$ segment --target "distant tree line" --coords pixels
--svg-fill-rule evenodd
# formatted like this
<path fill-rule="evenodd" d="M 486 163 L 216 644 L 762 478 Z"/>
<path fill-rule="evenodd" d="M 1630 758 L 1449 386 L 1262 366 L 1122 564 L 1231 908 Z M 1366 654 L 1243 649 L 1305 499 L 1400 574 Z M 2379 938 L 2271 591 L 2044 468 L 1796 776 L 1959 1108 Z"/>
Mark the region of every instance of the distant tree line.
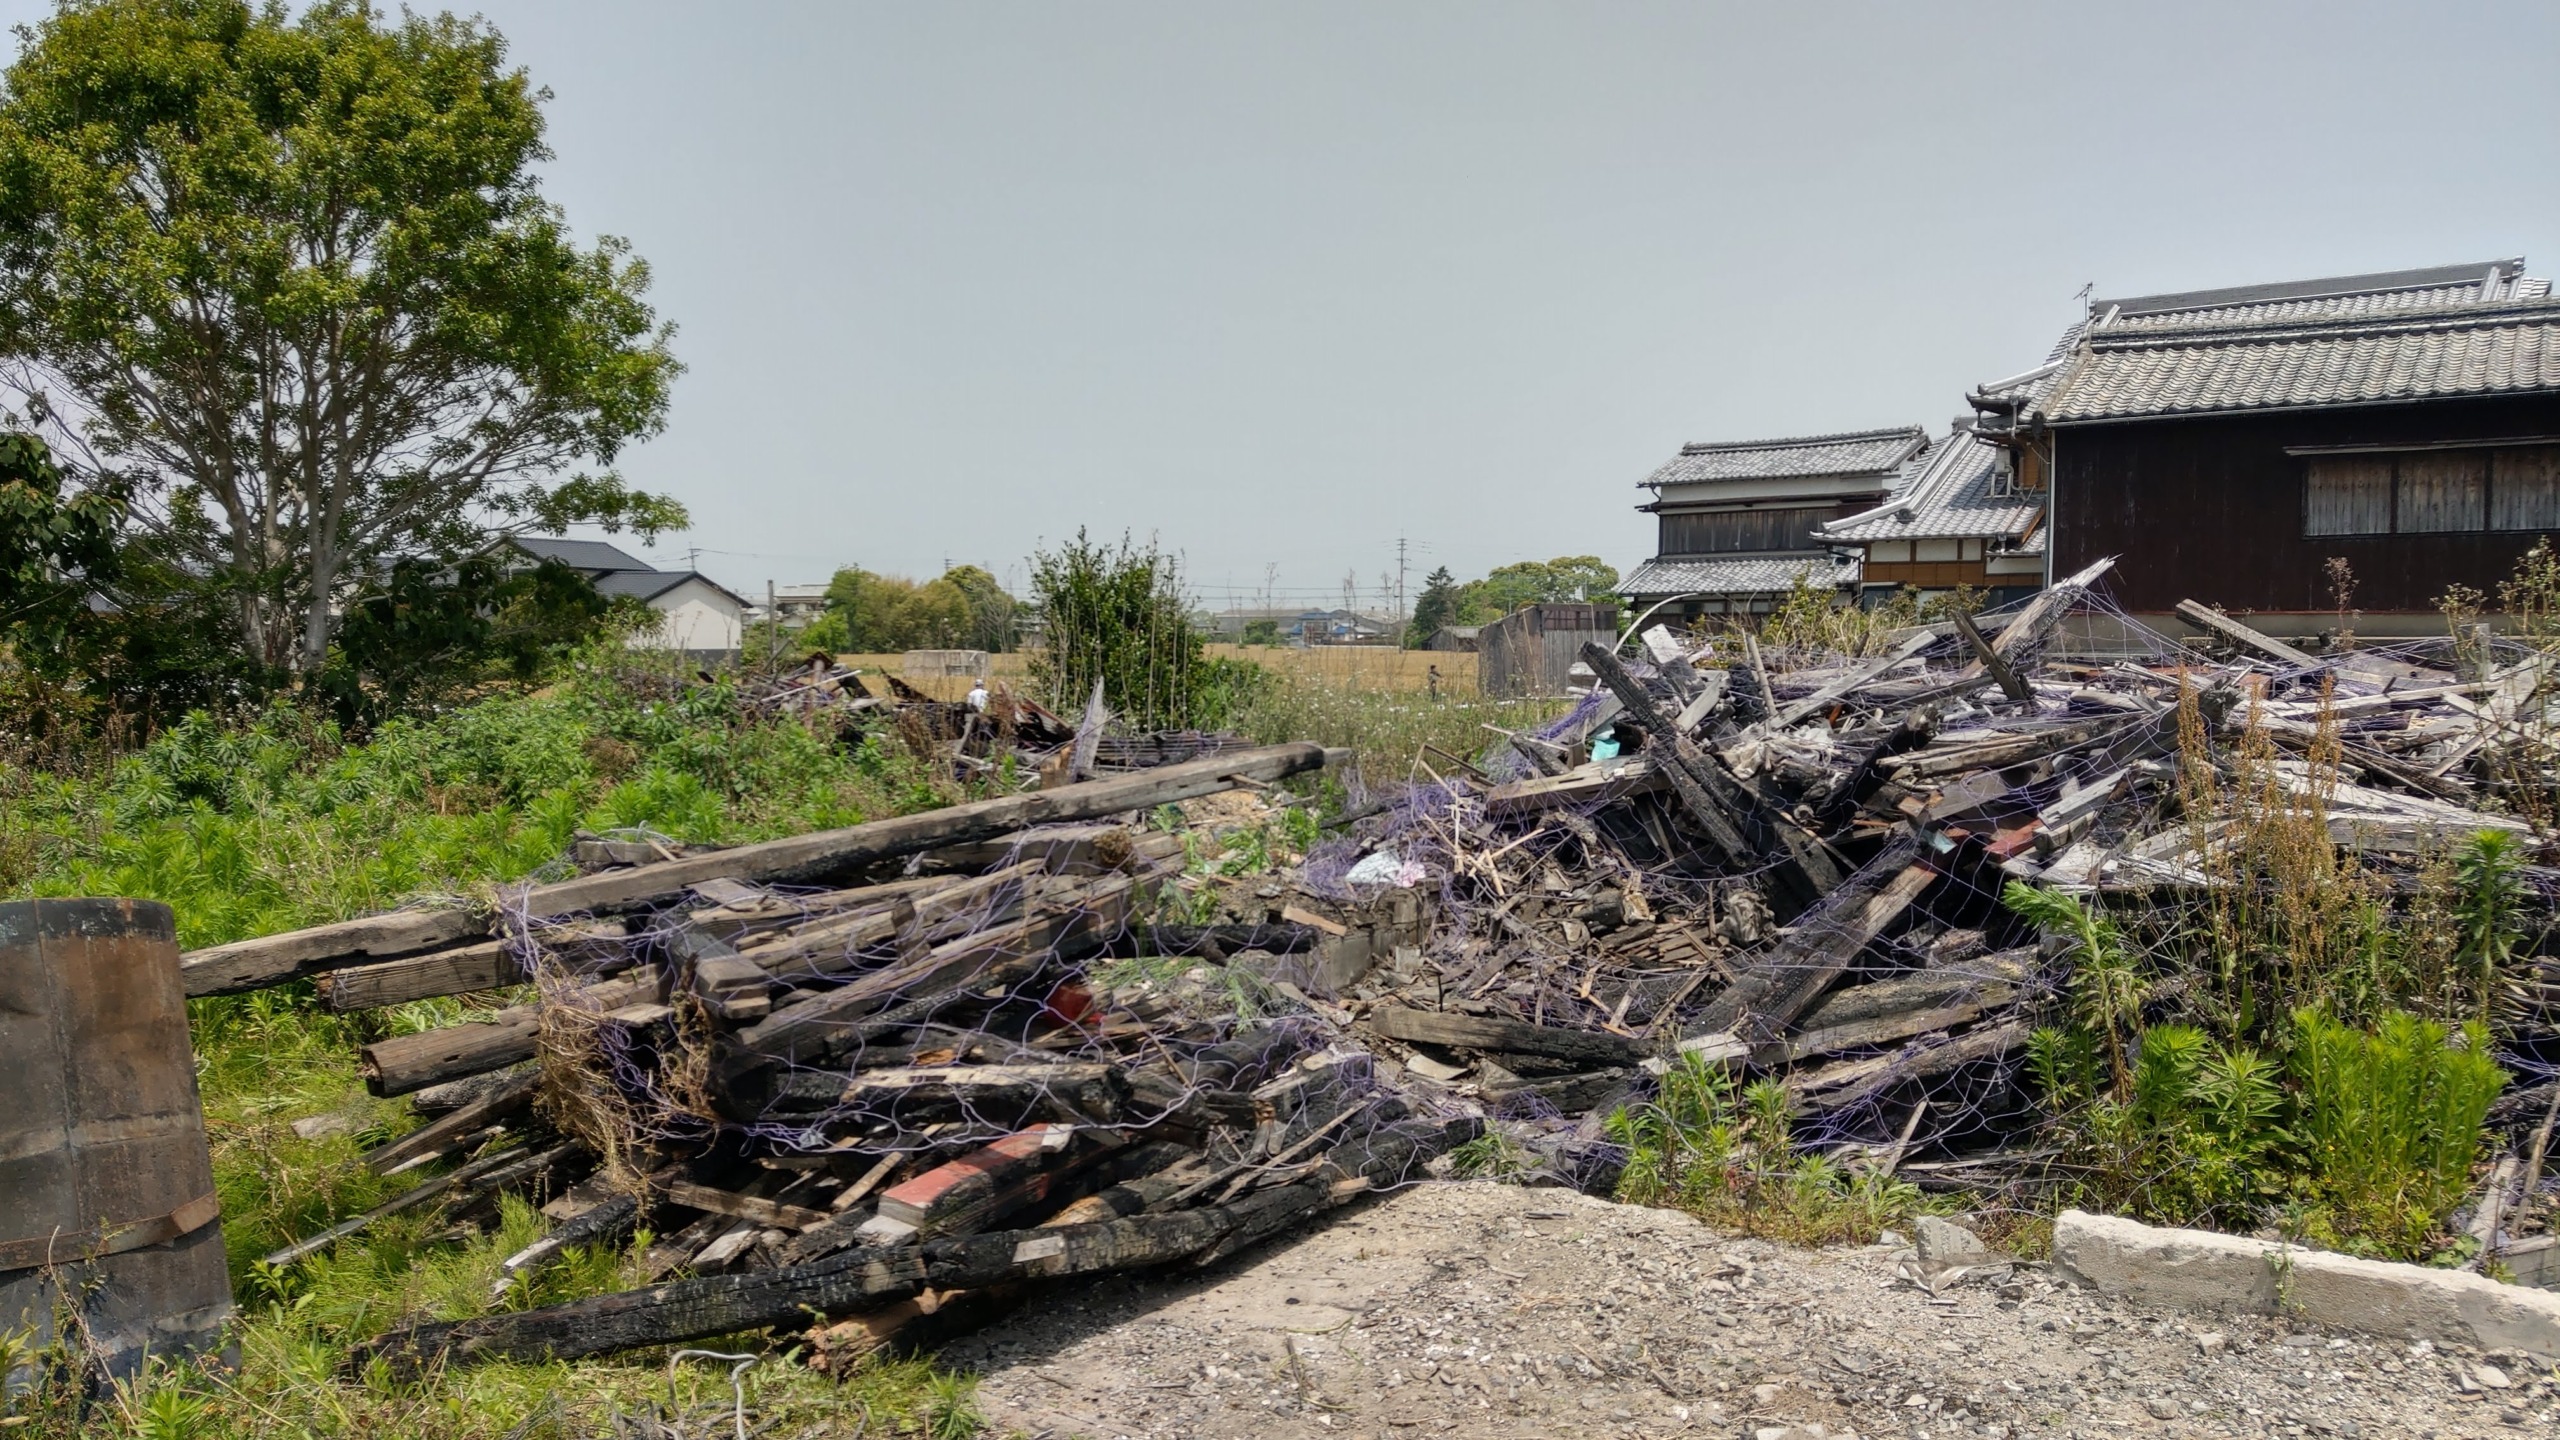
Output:
<path fill-rule="evenodd" d="M 1444 626 L 1483 625 L 1530 604 L 1579 601 L 1617 604 L 1618 572 L 1593 555 L 1559 557 L 1545 562 L 1528 561 L 1497 567 L 1480 580 L 1459 583 L 1445 565 L 1434 569 L 1426 578 L 1408 627 L 1407 644 L 1419 646 Z"/>
<path fill-rule="evenodd" d="M 926 583 L 852 567 L 838 570 L 828 586 L 824 611 L 796 637 L 800 648 L 859 653 L 893 653 L 916 649 L 975 649 L 998 653 L 1016 648 L 1019 604 L 985 568 L 963 564 Z"/>

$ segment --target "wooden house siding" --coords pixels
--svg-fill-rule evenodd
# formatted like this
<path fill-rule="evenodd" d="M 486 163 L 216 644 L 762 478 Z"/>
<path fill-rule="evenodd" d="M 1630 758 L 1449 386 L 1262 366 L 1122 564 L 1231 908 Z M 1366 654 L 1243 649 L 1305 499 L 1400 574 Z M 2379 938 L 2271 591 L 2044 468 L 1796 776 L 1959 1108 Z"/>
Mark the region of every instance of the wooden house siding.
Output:
<path fill-rule="evenodd" d="M 1989 575 L 1983 561 L 1905 562 L 1879 562 L 1869 558 L 1863 567 L 1863 584 L 1867 586 L 1910 586 L 1926 589 L 1950 589 L 1960 585 L 1986 589 L 1999 582 Z M 2015 577 L 2001 577 L 2013 581 Z"/>
<path fill-rule="evenodd" d="M 1497 696 L 1560 695 L 1574 684 L 1569 671 L 1578 660 L 1581 646 L 1588 641 L 1615 646 L 1617 610 L 1613 606 L 1582 603 L 1551 603 L 1525 607 L 1482 627 L 1478 636 L 1480 688 L 1484 694 Z"/>
<path fill-rule="evenodd" d="M 2189 597 L 2231 610 L 2314 611 L 2333 608 L 2327 563 L 2342 557 L 2355 573 L 2354 610 L 2424 613 L 2457 582 L 2492 594 L 2560 506 L 2541 470 L 2560 471 L 2546 448 L 2560 437 L 2560 396 L 2538 395 L 2270 414 L 2185 417 L 2058 427 L 2052 436 L 2055 471 L 2054 572 L 2067 574 L 2103 556 L 2120 556 L 2113 599 L 2126 610 L 2156 614 Z M 2497 497 L 2500 473 L 2511 475 L 2509 500 Z"/>

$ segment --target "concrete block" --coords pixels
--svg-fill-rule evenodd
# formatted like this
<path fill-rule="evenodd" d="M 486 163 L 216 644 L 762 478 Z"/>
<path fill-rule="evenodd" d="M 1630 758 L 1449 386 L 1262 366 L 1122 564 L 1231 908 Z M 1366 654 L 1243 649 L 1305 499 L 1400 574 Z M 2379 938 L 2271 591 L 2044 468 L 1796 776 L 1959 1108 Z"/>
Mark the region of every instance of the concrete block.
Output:
<path fill-rule="evenodd" d="M 1973 1266 L 1991 1263 L 1994 1258 L 1988 1248 L 1973 1231 L 1940 1217 L 1924 1215 L 1916 1220 L 1916 1253 L 1921 1261 L 1940 1264 Z"/>
<path fill-rule="evenodd" d="M 2446 1344 L 2522 1351 L 2548 1360 L 2560 1357 L 2560 1294 L 2498 1282 L 2475 1274 L 2369 1260 L 2269 1241 L 2144 1225 L 2130 1220 L 2069 1210 L 2056 1220 L 2053 1255 L 2058 1272 L 2104 1292 L 2149 1304 L 2180 1308 L 2284 1314 L 2315 1325 Z"/>

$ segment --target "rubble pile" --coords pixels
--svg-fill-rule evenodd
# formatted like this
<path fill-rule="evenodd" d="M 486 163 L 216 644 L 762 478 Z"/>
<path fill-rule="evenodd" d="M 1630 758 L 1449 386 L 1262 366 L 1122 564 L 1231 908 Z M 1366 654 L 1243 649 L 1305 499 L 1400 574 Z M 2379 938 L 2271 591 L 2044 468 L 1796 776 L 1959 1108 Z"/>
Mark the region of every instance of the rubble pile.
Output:
<path fill-rule="evenodd" d="M 1245 747 L 1236 734 L 1185 729 L 1133 732 L 1111 725 L 1098 688 L 1077 720 L 1068 720 L 1000 682 L 978 682 L 962 700 L 940 700 L 893 674 L 864 672 L 815 653 L 797 669 L 744 681 L 739 703 L 749 710 L 831 720 L 848 740 L 886 728 L 914 753 L 963 780 L 983 781 L 1006 772 L 1021 789 L 1160 766 Z M 1008 773 L 1001 762 L 1009 755 L 1017 762 Z"/>
<path fill-rule="evenodd" d="M 1300 886 L 1346 900 L 1409 884 L 1427 910 L 1412 943 L 1340 996 L 1342 1016 L 1420 1083 L 1478 1103 L 1528 1137 L 1562 1180 L 1591 1184 L 1609 1173 L 1601 1118 L 1679 1059 L 1781 1080 L 1796 1104 L 1798 1141 L 1929 1183 L 1975 1183 L 2016 1174 L 2006 1142 L 2022 1131 L 2021 1051 L 2068 981 L 2069 953 L 2002 903 L 2014 882 L 2137 908 L 2249 882 L 2232 858 L 2271 809 L 2312 818 L 2373 877 L 2406 893 L 2421 862 L 2485 830 L 2528 835 L 2521 773 L 2547 774 L 2547 662 L 2527 647 L 2487 639 L 2304 653 L 2199 605 L 2186 608 L 2205 640 L 2185 643 L 2120 622 L 2112 656 L 2071 658 L 2057 628 L 2109 569 L 2102 561 L 1996 619 L 1959 617 L 1901 634 L 1881 654 L 1769 653 L 1738 633 L 1702 645 L 1654 627 L 1630 660 L 1586 646 L 1593 693 L 1557 725 L 1507 738 L 1508 755 L 1430 775 L 1350 842 L 1310 858 Z"/>
<path fill-rule="evenodd" d="M 1917 627 L 1870 656 L 1763 651 L 1746 635 L 1702 644 L 1652 628 L 1634 658 L 1586 645 L 1592 689 L 1565 717 L 1393 793 L 1353 791 L 1333 836 L 1269 865 L 1202 864 L 1239 824 L 1268 852 L 1273 817 L 1308 802 L 1282 787 L 1330 758 L 1313 744 L 1226 750 L 1220 736 L 1106 741 L 1099 702 L 1073 727 L 1037 707 L 844 696 L 842 676 L 813 674 L 774 702 L 890 706 L 964 763 L 972 740 L 1054 744 L 1041 788 L 826 833 L 714 851 L 598 850 L 594 874 L 505 893 L 489 907 L 408 910 L 189 954 L 189 993 L 219 994 L 308 978 L 338 1011 L 529 985 L 524 1002 L 468 1023 L 374 1041 L 361 1058 L 376 1094 L 410 1097 L 428 1123 L 366 1156 L 377 1171 L 434 1177 L 269 1259 L 287 1264 L 396 1211 L 433 1202 L 464 1224 L 510 1189 L 542 1198 L 552 1233 L 505 1263 L 500 1296 L 568 1249 L 653 1234 L 644 1289 L 391 1331 L 368 1351 L 402 1367 L 490 1355 L 570 1357 L 824 1318 L 822 1360 L 939 1341 L 1072 1276 L 1219 1260 L 1306 1217 L 1435 1172 L 1490 1124 L 1519 1139 L 1553 1180 L 1596 1188 L 1614 1172 L 1603 1120 L 1676 1064 L 1778 1078 L 1797 1109 L 1797 1141 L 1938 1185 L 2005 1175 L 2029 1109 L 2018 1057 L 2069 961 L 2001 903 L 2011 881 L 2135 902 L 2224 884 L 2215 859 L 2248 808 L 2198 814 L 2196 778 L 2232 764 L 2239 735 L 2266 749 L 2264 804 L 2314 808 L 2334 840 L 2387 869 L 2482 828 L 2520 831 L 2490 762 L 2539 732 L 2543 662 L 2524 650 L 2301 652 L 2205 611 L 2217 653 L 2139 631 L 2125 656 L 2066 659 L 2057 628 L 2106 570 L 2103 562 L 1997 617 Z M 1136 768 L 1085 780 L 1105 752 Z"/>

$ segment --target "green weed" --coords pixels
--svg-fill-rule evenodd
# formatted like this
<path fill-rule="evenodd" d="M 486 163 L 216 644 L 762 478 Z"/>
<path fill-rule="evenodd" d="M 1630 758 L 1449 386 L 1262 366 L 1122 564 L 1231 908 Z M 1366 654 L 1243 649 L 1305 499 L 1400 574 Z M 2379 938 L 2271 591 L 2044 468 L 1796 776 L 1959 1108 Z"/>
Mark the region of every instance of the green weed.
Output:
<path fill-rule="evenodd" d="M 1610 1136 L 1629 1153 L 1617 1192 L 1622 1201 L 1684 1209 L 1720 1226 L 1806 1244 L 1873 1241 L 1884 1228 L 1921 1208 L 1918 1188 L 1870 1173 L 1851 1173 L 1826 1157 L 1794 1153 L 1790 1096 L 1781 1083 L 1766 1079 L 1741 1088 L 1721 1069 L 1690 1053 L 1667 1069 L 1654 1100 L 1614 1112 L 1608 1120 Z"/>
<path fill-rule="evenodd" d="M 2314 1219 L 2314 1235 L 2328 1242 L 2401 1258 L 2422 1255 L 2438 1222 L 2464 1197 L 2482 1141 L 2481 1128 L 2489 1106 L 2509 1078 L 2486 1053 L 2487 1031 L 2475 1022 L 2456 1032 L 2407 1014 L 2387 1015 L 2372 1033 L 2349 1027 L 2313 1012 L 2297 1016 L 2299 1039 L 2291 1065 L 2300 1091 L 2300 1124 L 2313 1187 L 2327 1211 Z"/>

